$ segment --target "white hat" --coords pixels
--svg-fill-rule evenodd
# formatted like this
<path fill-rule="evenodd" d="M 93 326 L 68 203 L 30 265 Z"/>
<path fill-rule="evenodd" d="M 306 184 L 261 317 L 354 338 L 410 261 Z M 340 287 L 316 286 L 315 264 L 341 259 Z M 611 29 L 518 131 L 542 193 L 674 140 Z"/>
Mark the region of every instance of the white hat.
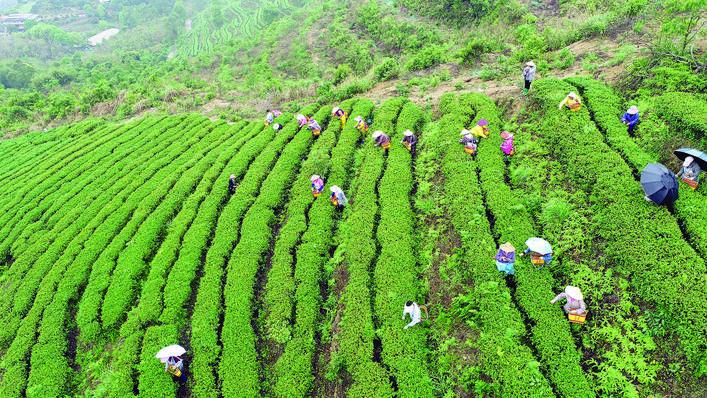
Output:
<path fill-rule="evenodd" d="M 691 165 L 693 163 L 694 159 L 692 156 L 689 156 L 685 158 L 683 165 L 683 167 L 687 167 Z"/>
<path fill-rule="evenodd" d="M 566 294 L 574 299 L 579 300 L 583 300 L 583 296 L 579 288 L 577 287 L 572 286 L 568 286 L 564 289 Z"/>
<path fill-rule="evenodd" d="M 534 62 L 533 61 L 529 61 L 525 64 L 528 66 L 535 66 Z"/>
<path fill-rule="evenodd" d="M 573 92 L 570 92 L 568 95 L 568 97 L 575 98 L 577 97 L 577 94 Z"/>
<path fill-rule="evenodd" d="M 341 192 L 341 190 L 338 186 L 334 185 L 330 187 L 330 191 L 336 193 Z"/>
<path fill-rule="evenodd" d="M 354 120 L 358 122 L 364 121 L 363 120 L 363 118 L 361 116 L 357 116 Z"/>
<path fill-rule="evenodd" d="M 465 129 L 463 129 L 460 134 L 462 136 L 469 135 L 472 133 L 469 130 Z"/>
<path fill-rule="evenodd" d="M 334 114 L 341 108 L 337 107 L 333 107 L 332 112 L 332 114 Z"/>
<path fill-rule="evenodd" d="M 312 175 L 310 179 L 311 182 L 315 182 L 313 181 L 320 179 L 320 176 L 318 175 Z"/>
<path fill-rule="evenodd" d="M 412 136 L 414 135 L 412 131 L 408 130 L 407 129 L 404 133 L 404 136 Z"/>
<path fill-rule="evenodd" d="M 637 114 L 639 111 L 637 107 L 638 106 L 632 106 L 628 109 L 627 113 L 632 114 Z"/>
<path fill-rule="evenodd" d="M 382 135 L 383 135 L 383 132 L 381 131 L 375 131 L 372 135 L 373 139 L 376 139 Z"/>

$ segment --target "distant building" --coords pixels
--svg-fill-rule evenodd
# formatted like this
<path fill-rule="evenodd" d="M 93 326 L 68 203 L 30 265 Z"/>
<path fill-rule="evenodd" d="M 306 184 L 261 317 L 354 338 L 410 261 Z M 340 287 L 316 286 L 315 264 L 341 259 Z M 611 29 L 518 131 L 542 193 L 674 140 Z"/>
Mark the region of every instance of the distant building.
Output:
<path fill-rule="evenodd" d="M 5 31 L 10 29 L 20 31 L 25 31 L 25 22 L 29 20 L 34 21 L 40 19 L 39 15 L 35 14 L 9 14 L 7 15 L 0 15 L 0 25 L 2 25 Z"/>
<path fill-rule="evenodd" d="M 116 28 L 111 28 L 97 34 L 89 38 L 88 42 L 90 46 L 96 46 L 100 44 L 104 41 L 118 34 L 120 30 Z"/>

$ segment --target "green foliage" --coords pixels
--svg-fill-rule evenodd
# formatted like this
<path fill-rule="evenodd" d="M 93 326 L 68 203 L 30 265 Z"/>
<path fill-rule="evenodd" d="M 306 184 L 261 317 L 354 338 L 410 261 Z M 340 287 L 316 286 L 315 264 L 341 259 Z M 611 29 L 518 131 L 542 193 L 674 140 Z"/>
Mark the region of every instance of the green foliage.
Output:
<path fill-rule="evenodd" d="M 492 43 L 488 40 L 484 38 L 475 37 L 468 41 L 464 47 L 459 51 L 459 55 L 461 59 L 464 64 L 470 65 L 481 60 L 484 55 L 493 49 Z"/>
<path fill-rule="evenodd" d="M 409 71 L 421 71 L 447 61 L 447 51 L 443 46 L 431 45 L 424 48 L 409 58 L 405 65 L 406 69 Z"/>
<path fill-rule="evenodd" d="M 334 79 L 333 83 L 336 85 L 342 82 L 350 76 L 353 72 L 352 68 L 347 64 L 341 64 L 339 65 L 338 65 L 334 73 Z"/>
<path fill-rule="evenodd" d="M 385 81 L 393 79 L 398 77 L 399 73 L 400 67 L 396 59 L 387 57 L 382 60 L 374 69 L 374 74 L 378 81 Z"/>
<path fill-rule="evenodd" d="M 564 48 L 555 54 L 552 64 L 551 64 L 553 68 L 562 69 L 567 69 L 573 65 L 575 61 L 575 56 L 569 48 Z"/>

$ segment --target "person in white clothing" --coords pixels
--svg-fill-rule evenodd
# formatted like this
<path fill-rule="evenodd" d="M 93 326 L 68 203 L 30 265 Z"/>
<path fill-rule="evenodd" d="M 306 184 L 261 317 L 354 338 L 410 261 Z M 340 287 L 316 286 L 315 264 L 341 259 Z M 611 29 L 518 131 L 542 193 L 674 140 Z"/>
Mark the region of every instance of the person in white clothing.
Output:
<path fill-rule="evenodd" d="M 404 329 L 407 329 L 421 322 L 422 322 L 421 314 L 421 310 L 425 310 L 426 318 L 429 318 L 426 307 L 424 306 L 420 306 L 415 302 L 411 301 L 407 301 L 404 306 L 402 319 L 404 320 L 406 315 L 409 314 L 411 318 L 411 322 L 404 327 Z"/>

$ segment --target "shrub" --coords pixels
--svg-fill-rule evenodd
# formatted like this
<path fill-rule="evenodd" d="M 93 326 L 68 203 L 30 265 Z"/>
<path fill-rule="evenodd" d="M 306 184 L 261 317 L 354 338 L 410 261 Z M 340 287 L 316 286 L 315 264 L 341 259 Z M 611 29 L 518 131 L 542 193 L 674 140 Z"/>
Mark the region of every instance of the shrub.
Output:
<path fill-rule="evenodd" d="M 353 73 L 353 71 L 349 64 L 343 63 L 345 64 L 339 64 L 336 69 L 334 73 L 334 83 L 335 85 L 341 83 Z"/>
<path fill-rule="evenodd" d="M 398 77 L 399 73 L 399 64 L 397 60 L 393 58 L 385 57 L 379 65 L 375 67 L 374 72 L 375 76 L 378 81 L 385 81 L 393 79 Z"/>
<path fill-rule="evenodd" d="M 565 48 L 560 51 L 556 53 L 552 65 L 553 68 L 562 69 L 566 69 L 570 67 L 574 64 L 575 60 L 575 56 L 569 48 Z"/>
<path fill-rule="evenodd" d="M 406 69 L 409 71 L 421 71 L 437 65 L 446 61 L 447 57 L 447 52 L 444 47 L 437 45 L 432 45 L 424 48 L 410 57 L 406 63 Z"/>

